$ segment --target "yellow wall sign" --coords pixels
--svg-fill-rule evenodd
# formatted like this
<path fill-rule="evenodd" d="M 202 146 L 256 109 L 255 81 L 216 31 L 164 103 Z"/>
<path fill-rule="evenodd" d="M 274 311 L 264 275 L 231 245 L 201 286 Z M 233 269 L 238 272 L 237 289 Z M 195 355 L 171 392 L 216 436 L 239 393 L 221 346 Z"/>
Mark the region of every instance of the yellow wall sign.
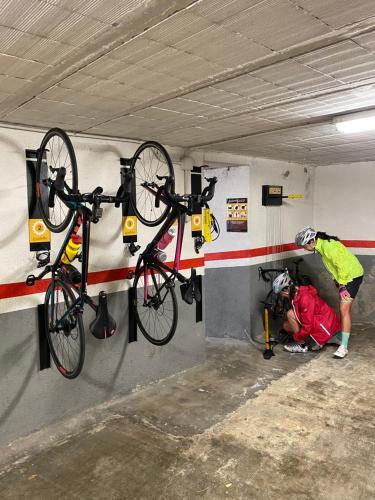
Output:
<path fill-rule="evenodd" d="M 43 219 L 29 219 L 29 239 L 30 243 L 43 243 L 50 242 L 50 230 L 46 226 Z"/>
<path fill-rule="evenodd" d="M 122 220 L 122 224 L 123 236 L 132 236 L 137 235 L 137 217 L 135 216 L 123 216 Z"/>
<path fill-rule="evenodd" d="M 192 231 L 201 231 L 202 227 L 202 215 L 200 214 L 193 214 L 192 217 L 191 221 L 192 227 Z"/>

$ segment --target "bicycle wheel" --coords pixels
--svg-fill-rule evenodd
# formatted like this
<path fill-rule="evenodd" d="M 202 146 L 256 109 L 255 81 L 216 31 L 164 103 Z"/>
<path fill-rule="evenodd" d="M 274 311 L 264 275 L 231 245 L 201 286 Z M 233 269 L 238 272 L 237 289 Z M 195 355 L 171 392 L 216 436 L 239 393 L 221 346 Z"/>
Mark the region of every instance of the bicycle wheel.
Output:
<path fill-rule="evenodd" d="M 145 282 L 145 276 L 144 267 L 142 267 L 135 277 L 134 284 L 134 310 L 137 323 L 141 331 L 147 340 L 152 343 L 159 346 L 167 344 L 172 338 L 176 330 L 178 315 L 178 307 L 174 288 L 168 280 L 166 273 L 162 270 L 157 268 L 151 264 L 147 269 L 147 295 L 146 299 L 144 294 Z"/>
<path fill-rule="evenodd" d="M 46 293 L 45 300 L 45 325 L 48 342 L 53 360 L 61 374 L 68 379 L 72 379 L 78 376 L 82 369 L 85 353 L 85 342 L 82 315 L 74 311 L 66 314 L 68 310 L 75 301 L 75 297 L 73 293 L 66 283 L 59 279 L 54 279 L 50 284 Z"/>
<path fill-rule="evenodd" d="M 67 134 L 61 129 L 57 128 L 53 128 L 46 133 L 41 143 L 38 153 L 36 169 L 36 192 L 37 202 L 43 219 L 47 227 L 53 232 L 61 232 L 67 227 L 72 218 L 74 210 L 70 208 L 56 195 L 52 186 L 52 182 L 56 179 L 57 170 L 61 167 L 66 167 L 65 188 L 66 192 L 70 194 L 78 192 L 78 174 L 75 153 L 71 142 Z"/>
<path fill-rule="evenodd" d="M 289 300 L 283 297 L 279 294 L 277 294 L 271 289 L 269 293 L 267 294 L 265 302 L 269 305 L 270 319 L 277 320 L 282 320 L 285 314 L 290 307 L 290 303 Z"/>
<path fill-rule="evenodd" d="M 172 177 L 174 187 L 174 172 L 172 162 L 168 153 L 162 145 L 156 142 L 149 141 L 142 144 L 137 150 L 133 158 L 131 167 L 135 178 L 135 194 L 133 189 L 131 195 L 131 202 L 136 215 L 141 222 L 147 226 L 155 226 L 161 223 L 166 217 L 170 209 L 170 207 L 161 202 L 159 207 L 155 207 L 155 196 L 146 189 L 142 184 L 147 183 L 156 189 L 164 184 L 164 180 L 160 180 L 157 176 L 167 176 Z"/>

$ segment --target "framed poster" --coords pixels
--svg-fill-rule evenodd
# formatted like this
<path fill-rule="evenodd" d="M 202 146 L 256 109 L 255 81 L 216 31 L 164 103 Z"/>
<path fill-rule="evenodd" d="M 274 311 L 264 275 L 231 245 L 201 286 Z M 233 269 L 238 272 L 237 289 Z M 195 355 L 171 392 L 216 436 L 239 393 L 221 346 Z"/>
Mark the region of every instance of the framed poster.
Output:
<path fill-rule="evenodd" d="M 227 232 L 247 232 L 248 212 L 248 207 L 247 198 L 227 198 Z"/>

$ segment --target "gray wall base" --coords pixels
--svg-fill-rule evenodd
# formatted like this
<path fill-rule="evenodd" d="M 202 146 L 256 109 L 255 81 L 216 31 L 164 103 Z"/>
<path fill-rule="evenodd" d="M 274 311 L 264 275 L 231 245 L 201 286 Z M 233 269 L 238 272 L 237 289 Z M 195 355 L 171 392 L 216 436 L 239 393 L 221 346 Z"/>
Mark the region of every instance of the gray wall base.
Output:
<path fill-rule="evenodd" d="M 2 342 L 0 358 L 0 446 L 65 417 L 74 415 L 83 410 L 106 401 L 115 396 L 128 393 L 138 387 L 188 368 L 204 361 L 206 356 L 204 322 L 195 323 L 195 305 L 190 306 L 181 301 L 179 291 L 176 286 L 176 293 L 179 300 L 179 320 L 175 336 L 167 346 L 159 347 L 148 343 L 138 331 L 138 341 L 130 344 L 127 343 L 128 307 L 127 293 L 121 292 L 109 296 L 109 308 L 118 323 L 118 331 L 114 337 L 101 341 L 94 338 L 86 327 L 86 356 L 83 371 L 77 379 L 71 380 L 64 379 L 57 371 L 51 360 L 51 368 L 39 372 L 39 365 L 37 319 L 37 309 L 22 310 L 1 315 L 1 336 Z M 94 317 L 90 309 L 85 320 L 86 326 Z"/>
<path fill-rule="evenodd" d="M 263 307 L 260 301 L 264 299 L 270 288 L 270 284 L 258 279 L 258 265 L 251 266 L 206 269 L 205 284 L 206 300 L 205 298 L 206 335 L 212 337 L 229 337 L 241 339 L 247 339 L 246 332 L 256 336 L 263 333 L 262 313 Z M 375 256 L 358 256 L 365 270 L 365 278 L 353 306 L 352 316 L 353 322 L 373 322 L 375 318 Z M 321 297 L 338 312 L 338 303 L 337 290 L 319 255 L 315 254 L 306 254 L 300 268 L 301 273 L 309 274 Z M 298 258 L 294 257 L 286 260 L 260 264 L 264 267 L 282 268 L 288 265 L 293 269 L 292 262 Z"/>

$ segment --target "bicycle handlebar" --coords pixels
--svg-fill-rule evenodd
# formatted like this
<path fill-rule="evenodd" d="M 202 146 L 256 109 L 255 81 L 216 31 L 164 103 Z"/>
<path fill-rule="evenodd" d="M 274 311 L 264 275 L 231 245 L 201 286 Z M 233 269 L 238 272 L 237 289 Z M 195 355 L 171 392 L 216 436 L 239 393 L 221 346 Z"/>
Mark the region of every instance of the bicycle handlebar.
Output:
<path fill-rule="evenodd" d="M 58 196 L 65 202 L 80 203 L 89 203 L 98 207 L 102 203 L 111 203 L 118 204 L 124 202 L 124 196 L 118 194 L 123 192 L 120 187 L 116 196 L 106 195 L 102 195 L 103 189 L 100 185 L 90 193 L 72 193 L 68 194 L 64 192 L 65 184 L 66 168 L 61 166 L 58 170 L 54 183 L 54 187 Z"/>
<path fill-rule="evenodd" d="M 165 183 L 163 191 L 166 199 L 172 204 L 182 202 L 186 202 L 190 203 L 194 201 L 198 203 L 202 206 L 212 199 L 214 195 L 215 191 L 215 185 L 217 182 L 217 177 L 208 178 L 204 178 L 209 182 L 208 186 L 206 186 L 201 194 L 190 194 L 180 195 L 172 191 L 174 184 L 172 177 L 161 177 L 158 179 L 166 178 Z"/>
<path fill-rule="evenodd" d="M 261 266 L 259 267 L 258 268 L 258 280 L 262 279 L 261 278 L 266 282 L 270 282 L 272 279 L 273 278 L 269 275 L 272 273 L 280 273 L 285 272 L 285 268 L 281 269 L 282 268 L 262 268 Z"/>

